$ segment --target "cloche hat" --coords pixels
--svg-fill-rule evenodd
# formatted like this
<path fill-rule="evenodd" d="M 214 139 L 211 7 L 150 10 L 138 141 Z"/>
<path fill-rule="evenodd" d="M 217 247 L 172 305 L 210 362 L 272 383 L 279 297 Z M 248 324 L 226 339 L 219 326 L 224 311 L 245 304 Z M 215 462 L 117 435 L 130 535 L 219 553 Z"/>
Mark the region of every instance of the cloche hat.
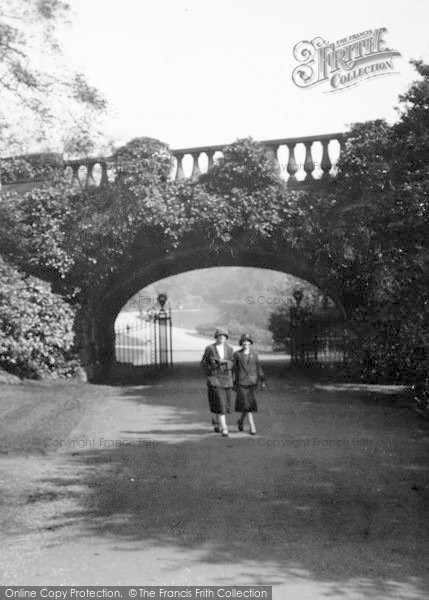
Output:
<path fill-rule="evenodd" d="M 229 335 L 228 330 L 226 327 L 217 327 L 215 332 L 214 337 L 216 338 L 221 335 L 223 335 L 227 337 L 228 339 Z"/>

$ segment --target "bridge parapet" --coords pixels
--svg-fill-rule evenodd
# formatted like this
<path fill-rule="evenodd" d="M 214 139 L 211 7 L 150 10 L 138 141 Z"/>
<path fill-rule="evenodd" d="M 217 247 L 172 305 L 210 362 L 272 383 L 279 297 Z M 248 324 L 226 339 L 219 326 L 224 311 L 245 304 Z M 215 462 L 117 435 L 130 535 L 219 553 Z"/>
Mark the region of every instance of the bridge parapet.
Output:
<path fill-rule="evenodd" d="M 70 182 L 73 187 L 80 188 L 99 186 L 106 186 L 110 182 L 115 180 L 115 171 L 113 163 L 110 158 L 85 158 L 83 159 L 78 159 L 66 160 L 64 165 L 66 174 L 70 178 Z"/>
<path fill-rule="evenodd" d="M 262 141 L 278 170 L 281 177 L 287 181 L 289 187 L 315 184 L 328 181 L 336 176 L 336 164 L 339 158 L 344 138 L 344 133 L 334 133 L 315 136 L 276 139 Z M 212 167 L 217 157 L 222 154 L 225 144 L 199 147 L 177 149 L 172 151 L 176 161 L 173 177 L 177 180 L 195 178 Z"/>
<path fill-rule="evenodd" d="M 339 158 L 344 137 L 344 133 L 335 133 L 312 136 L 266 140 L 261 142 L 266 148 L 281 176 L 290 188 L 317 185 L 332 180 L 336 174 L 336 164 Z M 66 177 L 72 185 L 78 189 L 94 186 L 105 186 L 114 181 L 116 176 L 115 162 L 113 158 L 101 157 L 74 159 L 65 160 L 62 164 Z M 199 147 L 175 149 L 171 151 L 175 160 L 171 175 L 172 180 L 196 179 L 201 173 L 208 172 L 227 145 L 212 145 Z M 4 189 L 12 188 L 18 191 L 26 191 L 29 186 L 36 185 L 42 181 L 21 180 L 3 185 Z"/>

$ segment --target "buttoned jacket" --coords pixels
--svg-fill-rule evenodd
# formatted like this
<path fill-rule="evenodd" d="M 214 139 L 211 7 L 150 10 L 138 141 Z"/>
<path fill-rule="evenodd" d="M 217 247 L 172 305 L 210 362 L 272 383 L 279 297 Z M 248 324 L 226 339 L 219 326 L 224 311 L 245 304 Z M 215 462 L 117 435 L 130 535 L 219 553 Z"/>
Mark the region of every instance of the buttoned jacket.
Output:
<path fill-rule="evenodd" d="M 259 360 L 258 355 L 252 348 L 247 356 L 242 349 L 234 353 L 233 373 L 236 385 L 247 386 L 256 385 L 260 382 L 264 381 L 264 373 Z"/>
<path fill-rule="evenodd" d="M 234 351 L 231 345 L 225 344 L 224 347 L 224 358 L 222 359 L 219 354 L 216 343 L 214 343 L 206 347 L 201 363 L 206 372 L 208 385 L 216 387 L 231 388 L 233 384 L 232 372 Z"/>

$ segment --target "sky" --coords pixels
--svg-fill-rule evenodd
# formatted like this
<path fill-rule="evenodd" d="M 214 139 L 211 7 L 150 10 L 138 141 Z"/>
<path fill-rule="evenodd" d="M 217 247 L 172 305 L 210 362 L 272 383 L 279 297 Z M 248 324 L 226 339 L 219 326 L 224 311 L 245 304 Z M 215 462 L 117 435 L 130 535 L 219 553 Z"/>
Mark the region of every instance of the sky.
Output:
<path fill-rule="evenodd" d="M 117 143 L 124 143 L 135 137 L 144 136 L 154 137 L 170 145 L 172 149 L 229 143 L 238 138 L 249 136 L 262 140 L 344 131 L 351 123 L 379 118 L 393 122 L 397 117 L 398 95 L 404 92 L 417 74 L 409 63 L 411 58 L 429 60 L 429 4 L 428 0 L 362 0 L 353 3 L 333 0 L 297 2 L 281 0 L 69 0 L 72 10 L 72 24 L 60 34 L 67 60 L 74 69 L 84 72 L 90 81 L 103 92 L 111 107 L 105 124 L 106 132 Z M 384 35 L 386 45 L 402 54 L 394 60 L 394 74 L 372 78 L 346 90 L 328 93 L 329 86 L 324 84 L 305 89 L 297 87 L 292 80 L 292 71 L 298 64 L 293 55 L 293 48 L 299 42 L 319 37 L 331 42 L 381 26 L 388 30 Z"/>

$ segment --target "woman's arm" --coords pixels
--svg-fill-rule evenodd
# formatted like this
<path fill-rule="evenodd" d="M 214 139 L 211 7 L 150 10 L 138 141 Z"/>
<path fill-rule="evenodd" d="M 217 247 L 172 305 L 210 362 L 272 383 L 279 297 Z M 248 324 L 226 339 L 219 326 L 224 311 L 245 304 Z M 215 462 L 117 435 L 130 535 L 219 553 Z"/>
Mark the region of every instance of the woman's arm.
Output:
<path fill-rule="evenodd" d="M 266 387 L 265 386 L 265 375 L 262 367 L 260 361 L 259 357 L 256 353 L 256 365 L 257 373 L 258 383 L 260 383 L 262 388 Z"/>
<path fill-rule="evenodd" d="M 237 353 L 234 353 L 233 358 L 233 367 L 232 369 L 233 387 L 236 392 L 238 388 L 239 370 L 239 364 L 238 357 Z"/>
<path fill-rule="evenodd" d="M 211 375 L 218 366 L 218 361 L 213 354 L 212 348 L 209 345 L 205 350 L 201 363 L 205 370 L 207 375 Z"/>

